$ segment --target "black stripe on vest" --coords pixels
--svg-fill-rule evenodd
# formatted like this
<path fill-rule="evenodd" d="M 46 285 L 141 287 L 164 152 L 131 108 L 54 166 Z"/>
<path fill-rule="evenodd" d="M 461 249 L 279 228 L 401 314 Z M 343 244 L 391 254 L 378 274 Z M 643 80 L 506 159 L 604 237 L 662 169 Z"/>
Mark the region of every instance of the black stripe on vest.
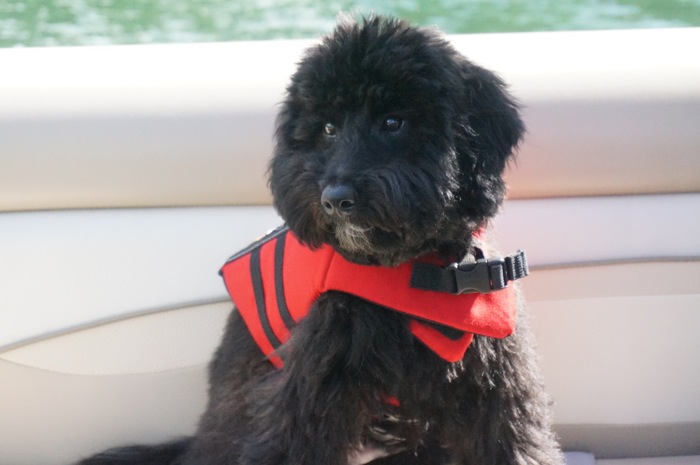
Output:
<path fill-rule="evenodd" d="M 274 262 L 275 272 L 275 287 L 278 310 L 282 320 L 287 328 L 287 329 L 291 330 L 296 324 L 291 315 L 287 306 L 284 290 L 283 273 L 283 269 L 285 246 L 285 241 L 288 234 L 282 234 L 277 239 L 275 246 Z"/>
<path fill-rule="evenodd" d="M 259 239 L 255 241 L 228 258 L 225 264 L 227 264 L 240 258 L 250 253 L 254 250 L 259 248 L 266 243 L 274 239 L 278 236 L 283 236 L 287 234 L 289 230 L 285 223 L 280 226 L 269 232 Z M 220 276 L 223 273 L 220 271 Z"/>
<path fill-rule="evenodd" d="M 257 310 L 261 325 L 268 340 L 275 349 L 279 347 L 281 343 L 272 330 L 266 311 L 265 298 L 262 280 L 260 257 L 260 248 L 257 248 L 251 251 L 250 266 L 250 270 Z"/>

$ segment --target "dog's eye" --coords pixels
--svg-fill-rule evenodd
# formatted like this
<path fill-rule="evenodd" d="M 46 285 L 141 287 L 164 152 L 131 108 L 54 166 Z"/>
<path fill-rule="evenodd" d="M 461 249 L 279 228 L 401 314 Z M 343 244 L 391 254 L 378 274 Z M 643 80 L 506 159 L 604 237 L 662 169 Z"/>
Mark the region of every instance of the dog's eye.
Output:
<path fill-rule="evenodd" d="M 402 128 L 404 124 L 404 120 L 398 117 L 388 117 L 383 120 L 382 126 L 382 130 L 389 132 L 397 132 Z"/>
<path fill-rule="evenodd" d="M 325 123 L 323 130 L 325 135 L 329 137 L 333 137 L 337 135 L 337 127 L 332 123 Z"/>

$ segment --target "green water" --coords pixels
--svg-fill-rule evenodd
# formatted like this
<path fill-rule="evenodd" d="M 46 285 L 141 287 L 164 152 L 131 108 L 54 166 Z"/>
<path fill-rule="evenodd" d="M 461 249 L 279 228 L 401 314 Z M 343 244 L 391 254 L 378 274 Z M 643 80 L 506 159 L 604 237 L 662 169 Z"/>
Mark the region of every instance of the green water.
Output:
<path fill-rule="evenodd" d="M 436 25 L 448 33 L 606 29 L 700 26 L 700 0 L 584 0 L 572 1 L 538 0 L 419 0 L 374 1 L 253 0 L 0 0 L 0 47 L 27 46 L 86 45 L 218 41 L 313 37 L 329 32 L 339 11 L 367 13 L 372 11 L 400 16 L 422 25 Z"/>

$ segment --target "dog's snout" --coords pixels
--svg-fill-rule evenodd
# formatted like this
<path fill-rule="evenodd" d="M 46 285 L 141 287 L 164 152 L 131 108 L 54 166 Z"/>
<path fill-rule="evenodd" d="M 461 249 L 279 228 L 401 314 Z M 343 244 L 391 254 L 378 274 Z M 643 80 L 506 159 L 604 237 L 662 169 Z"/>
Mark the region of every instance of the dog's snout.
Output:
<path fill-rule="evenodd" d="M 355 206 L 357 198 L 357 192 L 352 186 L 345 184 L 333 184 L 324 188 L 321 197 L 321 203 L 326 213 L 330 215 L 335 214 L 348 214 Z"/>

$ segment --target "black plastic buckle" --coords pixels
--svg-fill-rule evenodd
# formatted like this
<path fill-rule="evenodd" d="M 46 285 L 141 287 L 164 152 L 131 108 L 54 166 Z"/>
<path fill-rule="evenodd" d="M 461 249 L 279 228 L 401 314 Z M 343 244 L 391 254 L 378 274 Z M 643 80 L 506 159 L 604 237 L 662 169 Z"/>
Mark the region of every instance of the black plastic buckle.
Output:
<path fill-rule="evenodd" d="M 507 278 L 505 266 L 505 259 L 501 258 L 486 259 L 482 258 L 471 264 L 453 264 L 456 286 L 456 293 L 458 294 L 478 292 L 484 294 L 503 289 L 507 286 Z"/>
<path fill-rule="evenodd" d="M 520 250 L 514 254 L 501 258 L 484 258 L 483 253 L 477 248 L 477 258 L 475 262 L 465 263 L 454 263 L 446 267 L 442 267 L 418 262 L 414 264 L 411 277 L 410 286 L 414 288 L 456 294 L 473 293 L 477 292 L 484 294 L 504 289 L 508 286 L 508 282 L 528 276 L 529 272 L 525 251 Z"/>

